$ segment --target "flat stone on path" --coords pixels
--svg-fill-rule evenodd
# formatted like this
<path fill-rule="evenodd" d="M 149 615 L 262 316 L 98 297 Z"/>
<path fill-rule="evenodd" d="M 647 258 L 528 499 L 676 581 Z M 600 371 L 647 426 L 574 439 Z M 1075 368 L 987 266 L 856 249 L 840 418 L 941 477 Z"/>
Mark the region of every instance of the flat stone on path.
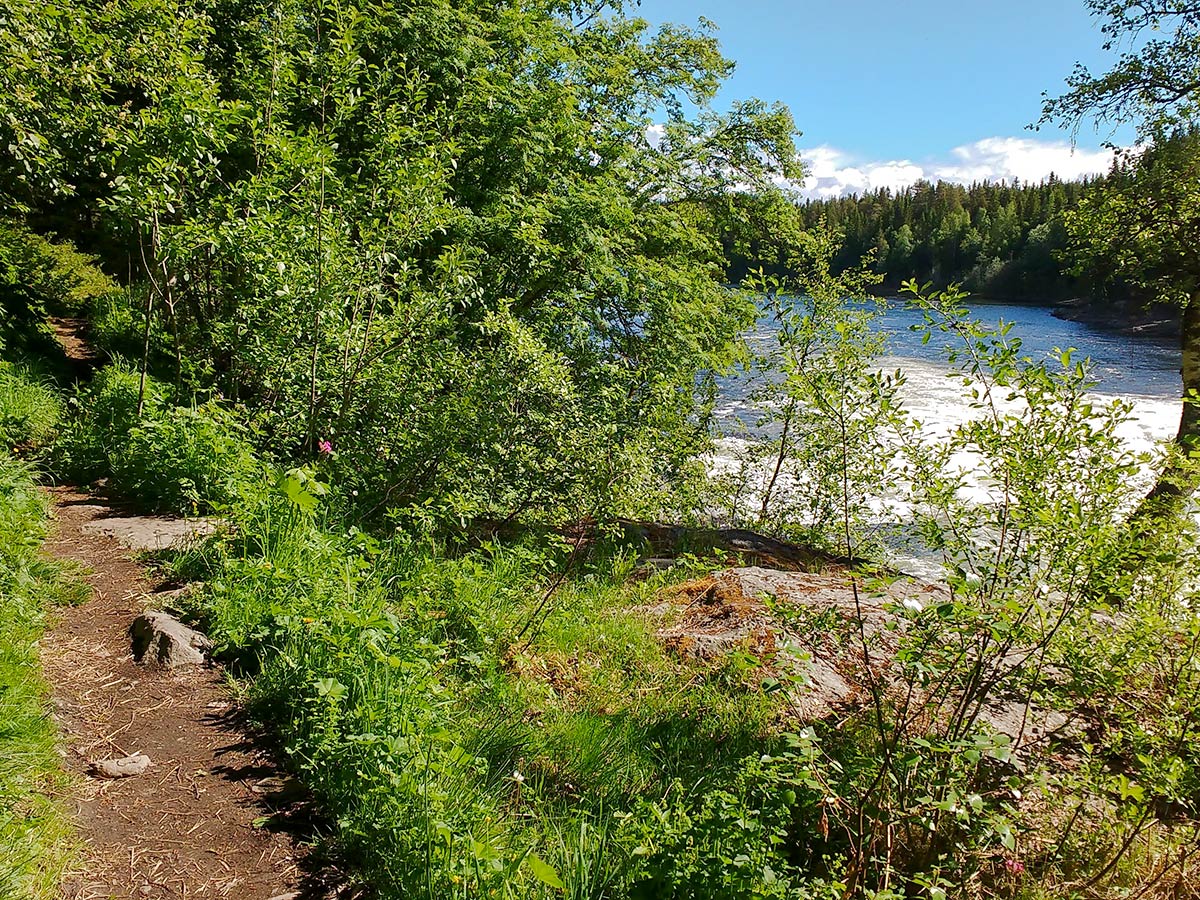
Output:
<path fill-rule="evenodd" d="M 136 776 L 144 774 L 150 767 L 152 763 L 149 757 L 141 753 L 137 753 L 126 757 L 94 761 L 89 768 L 90 773 L 102 777 L 116 779 Z"/>
<path fill-rule="evenodd" d="M 190 543 L 212 534 L 217 529 L 217 520 L 212 518 L 180 518 L 165 516 L 109 516 L 107 507 L 97 505 L 83 508 L 98 514 L 80 524 L 80 533 L 90 536 L 104 536 L 114 538 L 122 547 L 138 552 L 154 552 L 171 549 L 183 549 Z"/>

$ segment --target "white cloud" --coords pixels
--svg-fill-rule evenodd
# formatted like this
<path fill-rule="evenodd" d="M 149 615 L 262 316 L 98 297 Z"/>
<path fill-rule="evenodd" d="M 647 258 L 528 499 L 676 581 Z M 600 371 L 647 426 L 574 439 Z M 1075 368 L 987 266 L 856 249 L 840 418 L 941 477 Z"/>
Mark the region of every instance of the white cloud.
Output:
<path fill-rule="evenodd" d="M 1065 181 L 1106 172 L 1111 164 L 1114 152 L 1106 150 L 1093 151 L 1074 148 L 1067 142 L 1011 137 L 991 137 L 952 149 L 946 158 L 915 162 L 911 160 L 862 161 L 828 145 L 800 151 L 809 173 L 800 190 L 802 196 L 815 199 L 829 198 L 884 188 L 901 189 L 923 179 L 935 182 L 939 180 L 968 184 L 975 181 L 1040 181 L 1052 173 Z"/>

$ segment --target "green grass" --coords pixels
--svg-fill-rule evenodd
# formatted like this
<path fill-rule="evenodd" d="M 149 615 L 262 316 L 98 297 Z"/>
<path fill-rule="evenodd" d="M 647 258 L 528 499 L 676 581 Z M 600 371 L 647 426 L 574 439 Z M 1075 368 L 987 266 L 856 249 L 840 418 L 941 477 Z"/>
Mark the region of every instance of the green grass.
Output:
<path fill-rule="evenodd" d="M 628 558 L 601 559 L 561 585 L 541 608 L 563 556 L 555 549 L 489 548 L 453 559 L 399 537 L 382 542 L 354 530 L 323 530 L 307 514 L 315 484 L 295 473 L 238 514 L 237 530 L 176 563 L 188 577 L 209 579 L 193 609 L 250 681 L 251 704 L 275 731 L 291 764 L 336 826 L 330 841 L 385 898 L 592 898 L 628 896 L 637 831 L 623 824 L 644 797 L 663 796 L 678 783 L 705 788 L 735 781 L 746 756 L 758 756 L 773 727 L 775 707 L 755 686 L 735 683 L 724 670 L 687 667 L 661 650 L 639 609 L 663 583 L 628 581 Z"/>
<path fill-rule="evenodd" d="M 63 412 L 63 404 L 48 379 L 39 377 L 29 370 L 7 362 L 0 361 L 0 444 L 5 451 L 17 449 L 25 453 L 38 453 L 55 437 Z"/>
<path fill-rule="evenodd" d="M 47 688 L 39 673 L 37 643 L 45 626 L 45 612 L 51 604 L 73 599 L 73 587 L 38 553 L 46 524 L 46 504 L 34 485 L 31 469 L 6 454 L 0 454 L 0 897 L 38 900 L 55 896 L 57 880 L 70 848 L 70 822 L 54 797 L 65 784 L 57 751 L 57 733 L 47 713 Z"/>

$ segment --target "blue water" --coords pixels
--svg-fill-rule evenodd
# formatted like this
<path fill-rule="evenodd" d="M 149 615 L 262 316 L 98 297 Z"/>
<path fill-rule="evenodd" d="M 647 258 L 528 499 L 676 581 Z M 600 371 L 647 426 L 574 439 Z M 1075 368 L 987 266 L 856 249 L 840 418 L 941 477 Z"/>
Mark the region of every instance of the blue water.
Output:
<path fill-rule="evenodd" d="M 972 314 L 985 325 L 1012 324 L 1007 337 L 1022 339 L 1021 354 L 1038 362 L 1071 347 L 1074 359 L 1089 358 L 1094 393 L 1101 401 L 1119 396 L 1129 401 L 1130 416 L 1117 427 L 1116 435 L 1132 452 L 1150 452 L 1172 436 L 1178 426 L 1181 394 L 1179 341 L 1146 335 L 1127 335 L 1053 317 L 1050 308 L 1018 304 L 974 301 L 970 306 Z M 896 300 L 889 305 L 876 324 L 888 339 L 884 356 L 873 362 L 887 371 L 900 367 L 906 374 L 899 401 L 931 439 L 978 415 L 958 378 L 947 378 L 950 370 L 944 345 L 952 339 L 935 334 L 926 345 L 911 327 L 924 321 L 921 313 Z M 778 377 L 778 373 L 740 372 L 720 379 L 717 412 L 720 427 L 728 438 L 715 455 L 714 466 L 736 470 L 739 450 L 746 438 L 778 436 L 779 422 L 760 423 L 761 411 L 749 398 L 763 377 Z M 894 563 L 899 569 L 933 579 L 942 577 L 938 555 L 913 544 L 904 526 L 890 533 Z M 747 339 L 757 353 L 769 355 L 776 347 L 773 322 L 766 315 Z"/>
<path fill-rule="evenodd" d="M 1037 361 L 1057 351 L 1073 348 L 1077 359 L 1087 356 L 1091 361 L 1091 374 L 1098 383 L 1096 391 L 1123 396 L 1178 400 L 1181 396 L 1180 373 L 1180 354 L 1178 340 L 1104 330 L 1085 324 L 1055 318 L 1049 308 L 1008 303 L 975 301 L 970 306 L 971 312 L 986 325 L 997 325 L 1002 321 L 1013 325 L 1008 337 L 1020 337 L 1023 354 Z M 945 353 L 936 336 L 926 345 L 909 327 L 922 321 L 921 313 L 894 300 L 880 320 L 881 329 L 888 337 L 889 355 L 934 363 L 945 362 Z"/>
<path fill-rule="evenodd" d="M 1072 348 L 1075 361 L 1087 359 L 1096 394 L 1133 400 L 1145 425 L 1147 442 L 1167 436 L 1178 421 L 1178 403 L 1181 396 L 1179 340 L 1145 335 L 1125 334 L 1054 317 L 1050 308 L 1010 303 L 975 301 L 970 306 L 970 313 L 986 325 L 1012 324 L 1007 337 L 1022 339 L 1021 354 L 1038 362 Z M 956 420 L 966 413 L 966 402 L 955 383 L 948 384 L 945 377 L 949 370 L 946 347 L 953 339 L 936 333 L 926 344 L 912 327 L 923 322 L 922 313 L 897 300 L 889 302 L 876 325 L 887 337 L 885 356 L 876 362 L 884 369 L 903 368 L 908 379 L 904 400 L 909 409 L 920 412 L 924 420 Z M 737 372 L 719 380 L 718 418 L 726 434 L 759 432 L 759 413 L 748 398 L 763 377 L 779 377 L 775 374 Z M 775 347 L 774 322 L 765 314 L 747 340 L 757 353 L 769 355 Z M 777 425 L 768 425 L 765 432 L 769 435 Z"/>

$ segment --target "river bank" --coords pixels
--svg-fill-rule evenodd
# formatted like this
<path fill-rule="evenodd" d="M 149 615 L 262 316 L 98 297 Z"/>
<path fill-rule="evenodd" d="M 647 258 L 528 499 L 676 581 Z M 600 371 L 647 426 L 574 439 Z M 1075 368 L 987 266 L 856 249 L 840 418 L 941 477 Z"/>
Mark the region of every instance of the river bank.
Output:
<path fill-rule="evenodd" d="M 1157 303 L 1145 304 L 1129 300 L 1117 300 L 1106 302 L 1103 306 L 1082 297 L 1058 302 L 1052 307 L 1054 316 L 1063 320 L 1082 323 L 1091 327 L 1126 335 L 1178 341 L 1181 327 L 1181 311 L 1173 305 Z"/>

